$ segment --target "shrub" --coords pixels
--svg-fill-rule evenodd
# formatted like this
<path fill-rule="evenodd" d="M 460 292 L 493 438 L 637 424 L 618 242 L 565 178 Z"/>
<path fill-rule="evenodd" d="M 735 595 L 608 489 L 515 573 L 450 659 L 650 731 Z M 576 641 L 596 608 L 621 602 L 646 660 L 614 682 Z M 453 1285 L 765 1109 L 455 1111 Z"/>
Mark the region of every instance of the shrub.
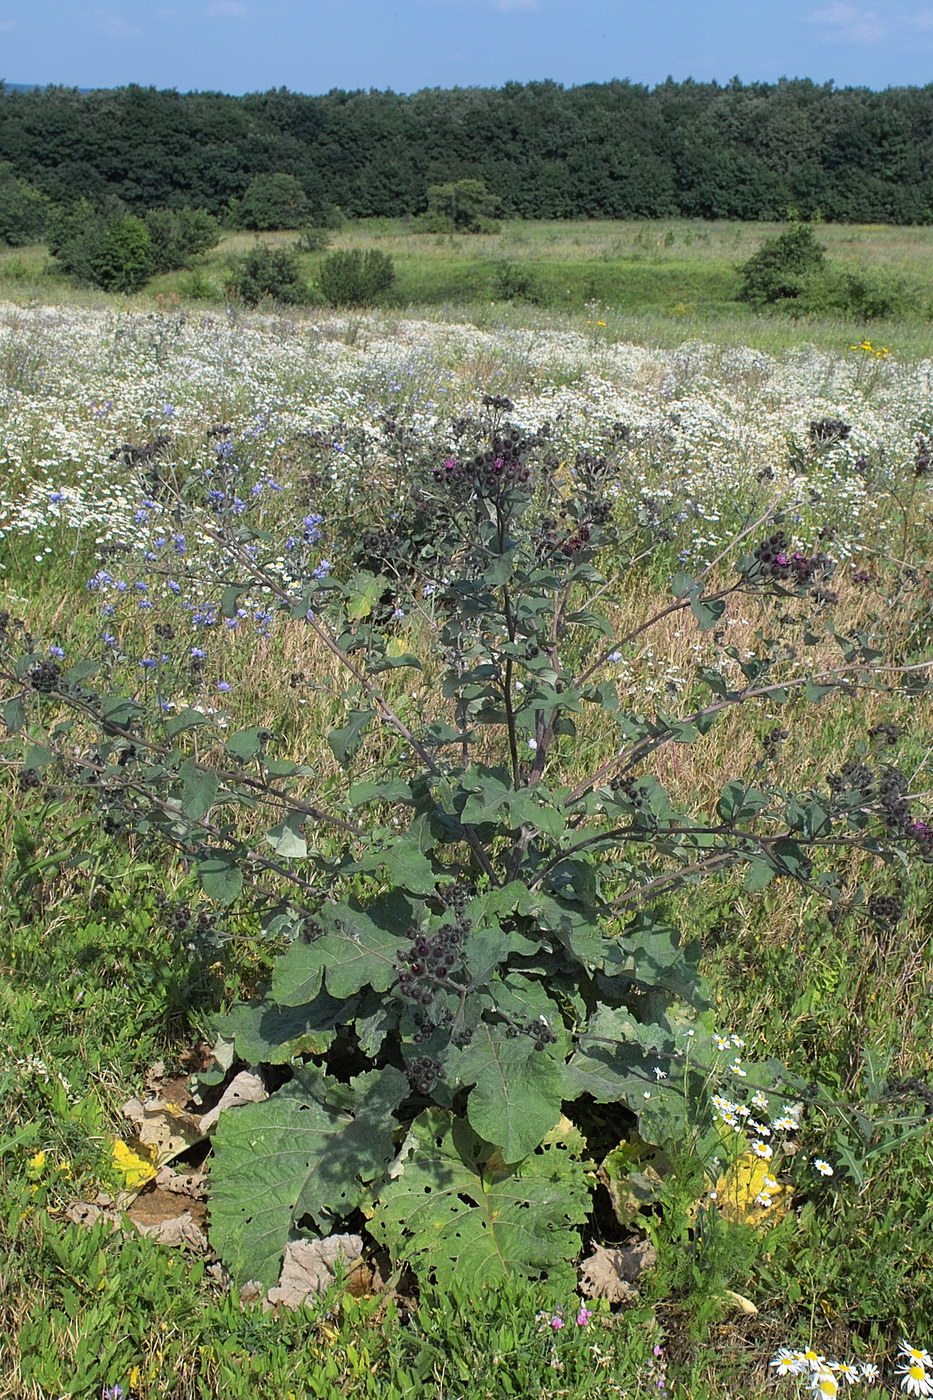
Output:
<path fill-rule="evenodd" d="M 248 186 L 236 208 L 236 221 L 239 227 L 255 231 L 299 228 L 311 218 L 312 210 L 308 196 L 300 181 L 294 175 L 283 173 L 257 175 Z"/>
<path fill-rule="evenodd" d="M 500 205 L 499 197 L 487 189 L 484 181 L 477 179 L 462 179 L 457 181 L 431 186 L 427 190 L 428 210 L 417 220 L 417 227 L 426 232 L 492 233 L 500 226 L 495 217 Z"/>
<path fill-rule="evenodd" d="M 329 246 L 330 236 L 328 229 L 309 222 L 302 228 L 295 245 L 301 252 L 315 254 L 323 251 Z"/>
<path fill-rule="evenodd" d="M 810 279 L 826 267 L 825 249 L 818 243 L 810 224 L 797 223 L 764 244 L 739 270 L 743 280 L 740 299 L 760 305 L 798 298 Z"/>
<path fill-rule="evenodd" d="M 864 268 L 848 269 L 831 266 L 807 281 L 791 309 L 805 315 L 838 315 L 861 321 L 902 316 L 920 300 L 905 280 L 897 275 L 880 270 Z"/>
<path fill-rule="evenodd" d="M 259 244 L 234 262 L 227 290 L 249 305 L 256 305 L 265 300 L 289 304 L 300 304 L 308 301 L 308 289 L 300 275 L 297 251 L 289 247 L 274 248 Z"/>
<path fill-rule="evenodd" d="M 152 239 L 145 221 L 120 209 L 102 210 L 83 200 L 68 208 L 55 210 L 49 220 L 47 239 L 49 249 L 63 271 L 78 280 L 112 292 L 129 293 L 139 290 L 156 269 Z"/>
<path fill-rule="evenodd" d="M 145 224 L 151 238 L 154 272 L 164 272 L 189 268 L 195 257 L 217 245 L 220 235 L 219 223 L 204 209 L 180 208 L 176 209 L 154 209 L 145 214 Z"/>
<path fill-rule="evenodd" d="M 322 263 L 319 272 L 321 291 L 328 304 L 338 307 L 368 306 L 394 282 L 394 268 L 391 257 L 382 251 L 353 249 L 331 253 Z"/>
<path fill-rule="evenodd" d="M 30 184 L 16 176 L 13 166 L 6 162 L 0 162 L 0 242 L 13 246 L 22 246 L 39 240 L 44 230 L 49 207 L 48 199 Z"/>
<path fill-rule="evenodd" d="M 511 263 L 503 262 L 496 267 L 494 291 L 497 298 L 508 301 L 523 301 L 537 305 L 542 303 L 543 299 L 541 291 L 533 275 L 526 270 Z"/>

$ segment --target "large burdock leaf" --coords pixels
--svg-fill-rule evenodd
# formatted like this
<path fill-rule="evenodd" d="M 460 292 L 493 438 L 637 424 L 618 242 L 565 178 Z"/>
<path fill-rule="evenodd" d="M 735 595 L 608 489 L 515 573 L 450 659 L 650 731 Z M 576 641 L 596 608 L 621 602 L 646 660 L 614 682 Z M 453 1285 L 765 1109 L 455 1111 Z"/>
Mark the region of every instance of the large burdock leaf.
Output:
<path fill-rule="evenodd" d="M 543 1145 L 517 1165 L 510 1166 L 462 1120 L 436 1108 L 423 1113 L 413 1124 L 401 1173 L 383 1188 L 369 1229 L 390 1251 L 396 1263 L 407 1261 L 422 1278 L 431 1279 L 441 1288 L 459 1285 L 496 1287 L 509 1277 L 545 1278 L 559 1287 L 573 1287 L 572 1262 L 580 1250 L 579 1226 L 588 1214 L 589 1192 L 583 1167 L 562 1135 Z"/>
<path fill-rule="evenodd" d="M 228 1269 L 238 1281 L 255 1280 L 267 1288 L 276 1282 L 288 1240 L 302 1217 L 309 1216 L 322 1231 L 357 1207 L 373 1181 L 382 1174 L 393 1154 L 394 1112 L 408 1090 L 408 1081 L 400 1071 L 390 1068 L 361 1075 L 348 1086 L 338 1085 L 342 1097 L 353 1106 L 337 1108 L 327 1102 L 328 1087 L 323 1077 L 307 1069 L 299 1071 L 285 1087 L 263 1103 L 233 1109 L 221 1117 L 214 1140 L 216 1154 L 212 1167 L 211 1241 Z"/>
<path fill-rule="evenodd" d="M 374 901 L 367 911 L 345 903 L 325 906 L 320 915 L 321 935 L 308 945 L 297 940 L 278 961 L 273 972 L 273 997 L 279 1005 L 298 1007 L 318 997 L 323 982 L 330 996 L 338 999 L 350 997 L 368 985 L 376 992 L 385 992 L 397 978 L 397 957 L 400 944 L 399 936 L 411 916 L 410 909 L 402 897 L 387 896 L 381 901 Z"/>
<path fill-rule="evenodd" d="M 520 1162 L 539 1145 L 560 1118 L 563 1089 L 563 1067 L 526 1035 L 508 1038 L 505 1027 L 483 1022 L 475 1031 L 473 1041 L 457 1063 L 456 1074 L 461 1083 L 474 1083 L 467 1104 L 467 1115 L 471 1126 L 484 1140 L 497 1146 L 505 1162 Z"/>

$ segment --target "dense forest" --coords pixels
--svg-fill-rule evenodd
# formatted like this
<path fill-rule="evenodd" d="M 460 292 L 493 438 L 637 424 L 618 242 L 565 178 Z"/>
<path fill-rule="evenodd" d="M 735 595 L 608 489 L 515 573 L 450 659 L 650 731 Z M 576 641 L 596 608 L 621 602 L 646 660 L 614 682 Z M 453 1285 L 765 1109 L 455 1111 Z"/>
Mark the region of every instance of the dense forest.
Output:
<path fill-rule="evenodd" d="M 135 212 L 156 207 L 196 205 L 222 217 L 257 174 L 282 172 L 298 177 L 313 206 L 336 205 L 349 217 L 415 214 L 424 209 L 429 184 L 477 177 L 499 196 L 504 214 L 521 218 L 630 217 L 786 218 L 788 211 L 838 222 L 926 223 L 933 220 L 933 86 L 875 91 L 787 80 L 772 84 L 668 82 L 651 89 L 624 80 L 568 88 L 549 81 L 507 84 L 501 89 L 426 90 L 413 94 L 334 90 L 323 96 L 303 96 L 283 89 L 239 97 L 132 87 L 86 92 L 60 87 L 20 91 L 0 86 L 0 157 L 17 176 L 57 204 L 116 197 Z"/>

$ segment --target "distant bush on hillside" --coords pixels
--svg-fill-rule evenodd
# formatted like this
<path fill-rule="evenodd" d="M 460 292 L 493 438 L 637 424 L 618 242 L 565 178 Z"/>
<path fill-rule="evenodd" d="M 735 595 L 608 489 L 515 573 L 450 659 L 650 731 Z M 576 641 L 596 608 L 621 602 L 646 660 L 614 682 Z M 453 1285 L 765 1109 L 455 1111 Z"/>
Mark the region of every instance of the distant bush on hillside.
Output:
<path fill-rule="evenodd" d="M 480 179 L 464 179 L 431 186 L 427 190 L 428 210 L 414 221 L 415 228 L 421 232 L 444 233 L 490 233 L 498 230 L 499 224 L 496 218 L 501 201 Z"/>
<path fill-rule="evenodd" d="M 46 242 L 60 269 L 73 278 L 108 291 L 127 293 L 138 291 L 153 274 L 190 267 L 194 258 L 219 242 L 218 223 L 203 210 L 181 209 L 155 209 L 140 218 L 115 205 L 99 209 L 84 199 L 69 207 L 53 210 L 46 223 Z"/>
<path fill-rule="evenodd" d="M 907 282 L 899 276 L 877 269 L 842 267 L 829 261 L 812 228 L 808 224 L 796 223 L 775 238 L 768 240 L 739 270 L 743 280 L 740 298 L 757 306 L 780 305 L 781 309 L 798 316 L 838 316 L 860 321 L 904 314 L 917 299 Z"/>
<path fill-rule="evenodd" d="M 762 305 L 794 300 L 804 291 L 810 279 L 826 268 L 825 249 L 817 240 L 811 226 L 804 223 L 796 223 L 776 237 L 766 241 L 758 251 L 739 268 L 743 281 L 739 298 L 757 305 Z"/>
<path fill-rule="evenodd" d="M 376 298 L 392 284 L 395 274 L 392 259 L 382 251 L 354 249 L 334 252 L 324 259 L 319 270 L 320 287 L 325 300 L 329 305 L 337 307 L 355 307 L 371 305 Z"/>
<path fill-rule="evenodd" d="M 146 213 L 144 221 L 151 239 L 154 272 L 164 272 L 189 268 L 195 257 L 216 246 L 220 237 L 220 227 L 217 221 L 203 209 L 155 209 Z"/>
<path fill-rule="evenodd" d="M 309 289 L 300 276 L 297 250 L 293 247 L 272 247 L 258 245 L 242 256 L 234 260 L 227 290 L 248 305 L 257 305 L 264 301 L 301 305 L 309 300 Z"/>

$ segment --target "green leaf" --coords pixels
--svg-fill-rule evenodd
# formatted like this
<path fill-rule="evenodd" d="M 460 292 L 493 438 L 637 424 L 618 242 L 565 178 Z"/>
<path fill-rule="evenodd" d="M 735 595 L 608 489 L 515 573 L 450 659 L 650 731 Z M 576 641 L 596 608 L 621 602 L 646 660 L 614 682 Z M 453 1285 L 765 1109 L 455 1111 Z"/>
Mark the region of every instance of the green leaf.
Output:
<path fill-rule="evenodd" d="M 349 790 L 348 799 L 351 807 L 359 807 L 374 801 L 411 803 L 413 799 L 412 791 L 410 785 L 400 778 L 389 778 L 384 781 L 367 781 L 352 785 Z"/>
<path fill-rule="evenodd" d="M 328 736 L 328 743 L 335 757 L 342 767 L 347 768 L 360 746 L 365 731 L 374 716 L 374 710 L 351 710 L 348 724 L 341 728 L 333 730 Z"/>
<path fill-rule="evenodd" d="M 210 717 L 199 710 L 188 708 L 166 720 L 165 731 L 167 737 L 172 738 L 188 730 L 210 723 Z"/>
<path fill-rule="evenodd" d="M 406 667 L 421 670 L 422 668 L 420 659 L 412 653 L 405 653 L 396 656 L 387 654 L 377 659 L 371 660 L 368 668 L 371 673 L 376 674 L 386 670 Z"/>
<path fill-rule="evenodd" d="M 226 741 L 226 748 L 233 756 L 247 762 L 256 756 L 260 751 L 269 734 L 268 730 L 253 726 L 237 732 L 229 736 Z"/>
<path fill-rule="evenodd" d="M 773 868 L 766 860 L 756 857 L 749 862 L 743 881 L 743 887 L 750 892 L 758 891 L 766 887 L 772 879 L 775 873 Z"/>
<path fill-rule="evenodd" d="M 720 599 L 703 600 L 695 594 L 691 599 L 691 610 L 700 631 L 709 630 L 716 625 L 725 612 L 726 605 L 724 600 Z"/>
<path fill-rule="evenodd" d="M 387 589 L 391 587 L 388 579 L 381 575 L 374 575 L 368 571 L 361 571 L 354 576 L 347 586 L 348 601 L 346 605 L 346 617 L 352 621 L 361 620 L 369 617 L 375 605 Z"/>
<path fill-rule="evenodd" d="M 274 967 L 272 989 L 275 1000 L 284 1005 L 300 1005 L 317 995 L 324 976 L 329 993 L 336 997 L 349 997 L 369 985 L 375 992 L 385 992 L 395 982 L 400 929 L 377 924 L 368 913 L 347 904 L 324 906 L 319 917 L 323 933 L 310 944 L 295 942 Z"/>
<path fill-rule="evenodd" d="M 226 853 L 218 853 L 199 861 L 196 868 L 201 887 L 208 897 L 222 904 L 228 904 L 238 897 L 243 887 L 243 875 L 234 857 Z"/>
<path fill-rule="evenodd" d="M 506 1025 L 482 1023 L 477 1028 L 472 1041 L 457 1063 L 456 1074 L 461 1083 L 474 1085 L 467 1101 L 467 1117 L 475 1132 L 486 1141 L 500 1148 L 505 1162 L 519 1162 L 534 1150 L 559 1120 L 563 1089 L 562 1068 L 545 1050 L 538 1050 L 532 1038 L 523 1034 L 509 1039 Z"/>
<path fill-rule="evenodd" d="M 409 1138 L 410 1151 L 400 1175 L 383 1187 L 369 1228 L 397 1262 L 405 1261 L 442 1290 L 455 1287 L 495 1289 L 510 1279 L 540 1280 L 543 1274 L 555 1288 L 574 1288 L 573 1261 L 581 1248 L 578 1228 L 588 1216 L 589 1190 L 583 1167 L 563 1142 L 546 1145 L 517 1166 L 505 1167 L 465 1122 L 442 1110 L 430 1110 L 415 1120 Z"/>
<path fill-rule="evenodd" d="M 214 1139 L 215 1155 L 212 1167 L 211 1240 L 225 1264 L 238 1281 L 255 1280 L 267 1288 L 276 1282 L 286 1245 L 303 1216 L 310 1216 L 323 1234 L 362 1203 L 369 1184 L 382 1175 L 394 1151 L 395 1110 L 409 1090 L 406 1076 L 391 1067 L 366 1074 L 351 1082 L 353 1111 L 339 1110 L 326 1103 L 326 1084 L 306 1070 L 299 1071 L 288 1085 L 263 1103 L 232 1109 L 221 1116 Z"/>
<path fill-rule="evenodd" d="M 287 859 L 307 857 L 307 843 L 301 829 L 305 819 L 301 813 L 290 811 L 281 823 L 265 833 L 264 839 L 278 855 Z"/>
<path fill-rule="evenodd" d="M 728 823 L 745 821 L 766 807 L 768 802 L 767 796 L 757 789 L 749 788 L 740 780 L 733 780 L 726 785 L 717 804 L 717 813 L 723 821 Z"/>
<path fill-rule="evenodd" d="M 24 704 L 22 698 L 18 696 L 6 701 L 3 710 L 3 716 L 6 727 L 11 734 L 15 734 L 19 732 L 26 726 L 27 718 Z"/>
<path fill-rule="evenodd" d="M 190 757 L 179 767 L 179 776 L 183 782 L 180 803 L 183 812 L 192 822 L 197 822 L 206 817 L 216 801 L 220 785 L 218 775 L 211 770 L 201 769 Z"/>
<path fill-rule="evenodd" d="M 222 590 L 219 610 L 222 617 L 226 619 L 234 618 L 236 615 L 240 596 L 251 588 L 253 584 L 229 584 Z"/>
<path fill-rule="evenodd" d="M 105 729 L 109 726 L 125 729 L 141 711 L 141 706 L 131 699 L 121 696 L 106 696 L 101 700 L 100 713 Z"/>
<path fill-rule="evenodd" d="M 24 756 L 22 764 L 23 770 L 38 770 L 47 766 L 55 761 L 55 755 L 48 747 L 40 745 L 32 745 L 27 750 Z"/>
<path fill-rule="evenodd" d="M 234 1040 L 236 1056 L 250 1064 L 285 1064 L 297 1055 L 323 1053 L 332 1039 L 334 1029 L 346 1023 L 347 1003 L 323 992 L 311 1002 L 295 1007 L 283 1007 L 269 1000 L 255 1000 L 236 1004 L 215 1023 L 220 1034 Z"/>
<path fill-rule="evenodd" d="M 697 585 L 694 576 L 682 571 L 677 573 L 672 577 L 671 584 L 672 592 L 675 599 L 680 599 L 685 597 L 692 592 Z"/>

